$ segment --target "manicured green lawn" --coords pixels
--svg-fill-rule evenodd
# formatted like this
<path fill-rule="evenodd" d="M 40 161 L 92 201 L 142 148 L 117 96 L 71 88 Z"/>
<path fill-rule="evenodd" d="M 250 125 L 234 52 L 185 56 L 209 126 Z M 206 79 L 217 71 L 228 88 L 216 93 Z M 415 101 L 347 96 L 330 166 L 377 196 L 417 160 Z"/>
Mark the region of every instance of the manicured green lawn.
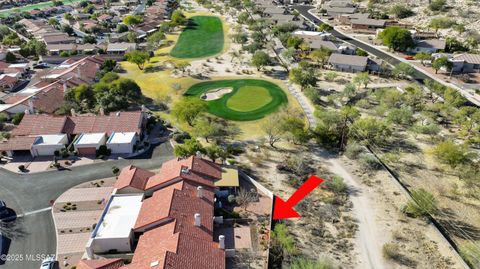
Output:
<path fill-rule="evenodd" d="M 266 88 L 258 86 L 244 86 L 239 88 L 237 92 L 232 97 L 228 99 L 226 104 L 228 108 L 232 109 L 237 111 L 244 112 L 255 110 L 260 108 L 272 101 L 272 98 L 269 91 Z"/>
<path fill-rule="evenodd" d="M 224 42 L 224 36 L 222 22 L 219 17 L 209 16 L 195 16 L 190 18 L 188 24 L 181 34 L 175 46 L 170 53 L 173 57 L 186 59 L 191 58 L 199 58 L 211 56 L 219 53 L 223 50 Z"/>
<path fill-rule="evenodd" d="M 42 9 L 53 6 L 53 3 L 50 1 L 46 2 L 41 2 L 36 4 L 28 5 L 20 7 L 15 7 L 13 8 L 0 11 L 0 17 L 5 17 L 11 14 L 11 13 L 20 12 L 27 12 L 36 9 L 42 10 Z M 83 0 L 62 0 L 63 4 L 66 5 L 74 4 L 74 3 L 82 1 Z"/>
<path fill-rule="evenodd" d="M 276 111 L 280 106 L 288 103 L 288 98 L 284 91 L 277 85 L 269 81 L 253 79 L 240 79 L 236 80 L 222 80 L 202 82 L 194 85 L 187 90 L 185 96 L 196 96 L 199 98 L 204 92 L 218 88 L 231 87 L 233 91 L 216 100 L 206 101 L 211 114 L 230 120 L 239 121 L 247 121 L 260 119 L 269 114 Z"/>

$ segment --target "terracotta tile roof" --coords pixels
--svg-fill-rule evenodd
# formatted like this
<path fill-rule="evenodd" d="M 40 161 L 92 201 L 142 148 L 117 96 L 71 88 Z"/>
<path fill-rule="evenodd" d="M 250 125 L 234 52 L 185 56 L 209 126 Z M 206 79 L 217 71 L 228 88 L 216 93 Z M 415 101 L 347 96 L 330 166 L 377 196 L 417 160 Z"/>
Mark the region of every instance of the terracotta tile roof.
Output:
<path fill-rule="evenodd" d="M 112 113 L 109 115 L 102 116 L 98 115 L 86 116 L 70 116 L 68 122 L 65 127 L 65 132 L 73 134 L 88 133 L 101 133 L 105 132 L 109 135 L 114 132 L 135 132 L 140 134 L 142 129 L 141 125 L 143 121 L 143 114 L 140 110 L 135 112 L 122 112 Z"/>
<path fill-rule="evenodd" d="M 181 181 L 154 192 L 153 196 L 144 201 L 134 228 L 136 230 L 142 230 L 149 226 L 155 226 L 170 220 L 177 220 L 177 225 L 174 232 L 181 232 L 206 240 L 212 240 L 213 236 L 213 214 L 214 190 L 207 187 L 203 187 L 203 198 L 197 197 L 197 187 L 200 185 L 187 181 Z M 201 227 L 194 226 L 194 214 L 199 213 L 201 217 Z"/>
<path fill-rule="evenodd" d="M 37 137 L 25 137 L 19 136 L 21 137 L 14 137 L 10 138 L 7 142 L 1 143 L 0 144 L 0 151 L 19 150 L 30 150 L 36 138 Z"/>
<path fill-rule="evenodd" d="M 16 128 L 12 130 L 12 135 L 15 136 L 43 135 L 48 134 L 55 134 L 64 133 L 64 128 L 66 117 L 59 117 L 48 115 L 36 115 L 26 114 L 23 118 L 20 124 Z"/>
<path fill-rule="evenodd" d="M 154 173 L 147 170 L 130 165 L 122 169 L 114 186 L 116 188 L 120 190 L 127 187 L 132 187 L 140 190 L 144 190 L 147 182 L 148 178 L 154 175 Z"/>
<path fill-rule="evenodd" d="M 112 259 L 92 260 L 80 260 L 77 265 L 75 269 L 116 269 L 120 268 L 125 265 L 124 264 L 123 260 L 118 258 L 119 259 Z"/>
<path fill-rule="evenodd" d="M 12 95 L 10 96 L 4 100 L 5 104 L 14 104 L 23 100 L 29 96 L 23 95 Z"/>
<path fill-rule="evenodd" d="M 0 80 L 0 86 L 6 86 L 10 88 L 14 86 L 17 83 L 18 79 L 19 78 L 9 76 L 5 76 L 1 79 Z"/>
<path fill-rule="evenodd" d="M 131 264 L 123 268 L 126 269 L 149 269 L 153 268 L 162 269 L 206 269 L 225 269 L 225 254 L 223 250 L 219 249 L 218 243 L 216 243 L 211 240 L 204 240 L 193 237 L 183 233 L 175 233 L 173 228 L 178 225 L 175 220 L 163 226 L 149 231 L 143 234 L 140 238 Z"/>
<path fill-rule="evenodd" d="M 177 253 L 167 252 L 164 269 L 178 269 L 182 268 L 197 269 L 225 269 L 226 267 L 225 252 L 219 248 L 218 243 L 193 238 L 181 233 L 178 240 Z"/>
<path fill-rule="evenodd" d="M 33 100 L 33 104 L 35 109 L 46 113 L 53 113 L 64 104 L 64 91 L 63 86 L 59 83 L 55 83 L 47 88 L 43 89 L 34 95 Z M 23 104 L 28 105 L 28 100 Z"/>
<path fill-rule="evenodd" d="M 152 189 L 157 187 L 160 185 L 175 179 L 181 178 L 199 183 L 200 184 L 213 187 L 215 180 L 221 179 L 221 167 L 213 162 L 193 156 L 186 159 L 176 159 L 165 162 L 162 166 L 158 174 L 150 178 L 145 189 Z M 181 168 L 185 168 L 183 172 Z"/>
<path fill-rule="evenodd" d="M 153 267 L 157 269 L 162 269 L 164 268 L 167 251 L 175 253 L 177 250 L 179 234 L 174 234 L 175 220 L 163 226 L 149 231 L 140 236 L 131 264 L 125 267 L 125 269 L 144 269 L 142 268 L 151 269 L 152 267 L 152 263 L 158 263 L 158 267 Z"/>
<path fill-rule="evenodd" d="M 182 189 L 183 185 L 183 182 L 178 182 L 174 184 L 157 191 L 149 198 L 144 200 L 135 224 L 134 229 L 135 230 L 143 228 L 148 225 L 168 219 L 172 219 L 168 216 L 170 216 L 170 212 L 175 190 Z"/>

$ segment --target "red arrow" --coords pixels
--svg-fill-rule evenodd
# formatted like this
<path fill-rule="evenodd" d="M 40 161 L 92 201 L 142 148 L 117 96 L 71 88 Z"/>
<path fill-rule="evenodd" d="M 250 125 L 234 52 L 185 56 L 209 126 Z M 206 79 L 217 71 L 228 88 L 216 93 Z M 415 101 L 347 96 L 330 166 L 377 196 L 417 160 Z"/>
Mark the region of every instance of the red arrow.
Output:
<path fill-rule="evenodd" d="M 325 180 L 319 178 L 315 176 L 310 176 L 308 180 L 301 185 L 300 187 L 286 202 L 277 196 L 274 197 L 274 203 L 273 218 L 274 220 L 290 218 L 298 218 L 301 216 L 292 208 L 299 202 Z"/>

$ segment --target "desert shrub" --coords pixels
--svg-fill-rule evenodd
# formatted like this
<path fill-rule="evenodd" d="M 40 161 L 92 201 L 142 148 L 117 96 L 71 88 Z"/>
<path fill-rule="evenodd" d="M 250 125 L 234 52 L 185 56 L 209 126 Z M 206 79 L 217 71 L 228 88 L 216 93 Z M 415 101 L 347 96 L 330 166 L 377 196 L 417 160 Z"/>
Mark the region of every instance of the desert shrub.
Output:
<path fill-rule="evenodd" d="M 317 260 L 311 260 L 303 258 L 297 258 L 286 268 L 291 269 L 331 269 L 336 268 L 331 261 L 325 258 L 324 258 Z"/>
<path fill-rule="evenodd" d="M 173 135 L 173 138 L 175 142 L 180 143 L 185 143 L 183 142 L 187 139 L 190 139 L 191 138 L 189 134 L 185 132 L 181 132 L 183 133 L 177 133 Z"/>
<path fill-rule="evenodd" d="M 13 115 L 12 118 L 12 122 L 14 125 L 18 125 L 22 120 L 25 114 L 26 113 L 17 113 Z"/>
<path fill-rule="evenodd" d="M 382 252 L 384 257 L 391 260 L 395 260 L 399 259 L 402 255 L 400 252 L 400 248 L 398 244 L 392 243 L 385 243 L 382 248 Z"/>
<path fill-rule="evenodd" d="M 372 154 L 370 153 L 364 153 L 360 155 L 360 161 L 363 166 L 367 169 L 378 170 L 382 168 L 382 166 L 378 159 Z"/>
<path fill-rule="evenodd" d="M 398 244 L 392 243 L 387 243 L 383 245 L 382 252 L 384 257 L 388 259 L 392 260 L 409 267 L 417 267 L 414 265 L 416 265 L 415 261 L 412 260 L 403 254 L 402 255 L 400 247 Z"/>
<path fill-rule="evenodd" d="M 416 217 L 427 216 L 431 214 L 436 214 L 438 211 L 437 205 L 434 195 L 423 189 L 422 189 L 412 191 L 411 195 L 413 199 L 407 203 L 402 210 L 403 212 L 409 216 Z"/>
<path fill-rule="evenodd" d="M 117 166 L 112 166 L 112 173 L 115 175 L 119 175 L 117 174 L 121 171 L 120 170 Z"/>
<path fill-rule="evenodd" d="M 429 5 L 429 9 L 433 11 L 444 11 L 446 7 L 446 0 L 432 0 Z"/>
<path fill-rule="evenodd" d="M 472 242 L 467 242 L 469 243 L 462 244 L 460 247 L 460 251 L 459 251 L 461 256 L 465 261 L 471 268 L 480 268 L 480 259 L 479 261 L 480 255 L 480 243 Z"/>
<path fill-rule="evenodd" d="M 433 123 L 431 123 L 429 124 L 423 125 L 419 124 L 415 124 L 411 129 L 413 132 L 428 135 L 436 135 L 440 132 L 440 128 L 437 124 Z"/>
<path fill-rule="evenodd" d="M 345 154 L 348 158 L 352 159 L 356 159 L 364 150 L 363 146 L 357 143 L 349 143 L 346 147 Z"/>
<path fill-rule="evenodd" d="M 343 178 L 339 176 L 333 176 L 333 177 L 323 183 L 323 187 L 337 194 L 341 193 L 345 193 L 347 190 L 347 186 L 345 183 Z"/>
<path fill-rule="evenodd" d="M 359 100 L 356 104 L 357 107 L 358 105 L 358 107 L 366 109 L 371 108 L 371 105 L 368 100 L 364 99 Z"/>

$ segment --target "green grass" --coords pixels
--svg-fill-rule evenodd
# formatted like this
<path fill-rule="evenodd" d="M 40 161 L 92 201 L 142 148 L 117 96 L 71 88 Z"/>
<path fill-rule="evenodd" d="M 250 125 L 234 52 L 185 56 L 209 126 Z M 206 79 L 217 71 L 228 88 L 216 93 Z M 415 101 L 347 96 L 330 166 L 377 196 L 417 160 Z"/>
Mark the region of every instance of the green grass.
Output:
<path fill-rule="evenodd" d="M 243 86 L 245 87 L 240 87 L 235 95 L 228 99 L 226 104 L 228 108 L 238 111 L 242 112 L 246 112 L 258 109 L 271 102 L 272 100 L 269 90 L 263 87 L 257 86 Z"/>
<path fill-rule="evenodd" d="M 188 59 L 191 58 L 201 58 L 215 55 L 219 53 L 223 50 L 224 42 L 224 36 L 222 22 L 219 17 L 209 16 L 194 16 L 190 18 L 186 27 L 181 34 L 175 46 L 171 52 L 171 56 L 178 58 Z"/>
<path fill-rule="evenodd" d="M 269 114 L 276 111 L 280 106 L 288 103 L 288 98 L 284 91 L 277 85 L 269 81 L 253 79 L 239 79 L 237 80 L 224 80 L 201 82 L 190 87 L 185 94 L 187 96 L 196 96 L 199 98 L 205 92 L 214 89 L 228 87 L 233 88 L 233 91 L 216 100 L 206 101 L 208 105 L 209 111 L 212 114 L 225 119 L 237 121 L 248 121 L 260 119 Z M 229 99 L 235 97 L 231 103 Z M 246 104 L 241 105 L 242 101 Z M 238 93 L 239 96 L 234 96 Z"/>
<path fill-rule="evenodd" d="M 15 7 L 10 9 L 2 10 L 0 12 L 0 17 L 5 17 L 11 14 L 11 13 L 22 12 L 27 12 L 36 9 L 42 10 L 42 9 L 53 6 L 53 3 L 50 1 L 46 2 L 43 2 L 35 4 L 23 6 L 21 7 Z M 78 2 L 79 2 L 83 0 L 63 0 L 64 5 L 69 5 Z"/>

